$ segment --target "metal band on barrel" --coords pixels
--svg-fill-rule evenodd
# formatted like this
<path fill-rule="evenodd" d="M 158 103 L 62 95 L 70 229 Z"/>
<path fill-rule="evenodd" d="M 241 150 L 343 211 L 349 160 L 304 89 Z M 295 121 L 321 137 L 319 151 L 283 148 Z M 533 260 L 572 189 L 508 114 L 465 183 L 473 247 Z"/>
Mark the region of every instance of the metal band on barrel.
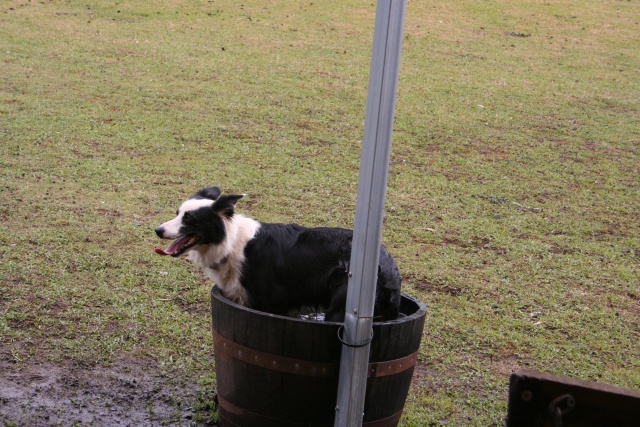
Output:
<path fill-rule="evenodd" d="M 240 345 L 228 339 L 213 331 L 214 351 L 224 353 L 234 358 L 253 365 L 280 372 L 315 377 L 338 377 L 339 363 L 316 362 L 285 357 L 264 352 Z M 379 377 L 397 374 L 414 367 L 417 361 L 418 351 L 396 360 L 368 363 L 368 377 Z"/>

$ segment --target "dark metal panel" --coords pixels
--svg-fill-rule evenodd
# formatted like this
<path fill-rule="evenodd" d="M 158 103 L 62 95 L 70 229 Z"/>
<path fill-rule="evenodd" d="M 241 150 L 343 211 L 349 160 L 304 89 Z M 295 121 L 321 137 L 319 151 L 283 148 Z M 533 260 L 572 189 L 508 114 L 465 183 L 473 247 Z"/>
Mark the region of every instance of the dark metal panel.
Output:
<path fill-rule="evenodd" d="M 554 427 L 560 425 L 564 427 L 640 427 L 640 391 L 537 372 L 526 371 L 512 375 L 510 381 L 507 427 Z"/>

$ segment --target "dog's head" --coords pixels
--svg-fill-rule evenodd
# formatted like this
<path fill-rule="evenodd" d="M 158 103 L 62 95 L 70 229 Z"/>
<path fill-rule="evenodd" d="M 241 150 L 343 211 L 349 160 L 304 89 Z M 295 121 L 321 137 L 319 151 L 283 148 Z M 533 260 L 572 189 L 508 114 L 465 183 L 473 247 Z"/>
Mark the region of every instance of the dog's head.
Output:
<path fill-rule="evenodd" d="M 219 187 L 208 187 L 201 190 L 185 201 L 178 209 L 175 218 L 162 224 L 154 230 L 160 238 L 175 240 L 165 249 L 155 248 L 156 253 L 163 255 L 179 256 L 197 245 L 217 245 L 224 241 L 226 236 L 225 221 L 233 217 L 236 202 L 245 195 L 222 195 Z"/>

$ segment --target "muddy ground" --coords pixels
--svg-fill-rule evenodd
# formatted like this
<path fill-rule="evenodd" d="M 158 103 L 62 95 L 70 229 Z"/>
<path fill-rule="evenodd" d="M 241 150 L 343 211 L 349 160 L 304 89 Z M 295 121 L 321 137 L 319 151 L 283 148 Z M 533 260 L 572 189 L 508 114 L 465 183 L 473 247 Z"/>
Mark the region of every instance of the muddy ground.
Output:
<path fill-rule="evenodd" d="M 215 426 L 212 410 L 197 411 L 194 407 L 199 393 L 197 381 L 188 381 L 162 372 L 149 360 L 120 360 L 109 367 L 64 365 L 50 363 L 26 364 L 0 358 L 0 427 L 27 426 L 31 427 L 50 426 Z"/>

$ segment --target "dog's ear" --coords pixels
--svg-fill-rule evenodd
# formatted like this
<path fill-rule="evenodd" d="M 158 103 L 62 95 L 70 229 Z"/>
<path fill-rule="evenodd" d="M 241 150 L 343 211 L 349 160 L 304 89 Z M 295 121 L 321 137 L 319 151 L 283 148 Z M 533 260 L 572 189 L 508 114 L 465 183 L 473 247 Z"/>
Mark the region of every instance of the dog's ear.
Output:
<path fill-rule="evenodd" d="M 223 195 L 218 198 L 212 206 L 215 212 L 217 212 L 226 217 L 231 218 L 233 215 L 235 206 L 238 200 L 244 197 L 244 194 L 240 195 Z"/>
<path fill-rule="evenodd" d="M 215 200 L 219 198 L 221 194 L 221 190 L 217 187 L 208 187 L 201 190 L 197 193 L 196 193 L 194 197 L 197 198 L 201 198 Z"/>

